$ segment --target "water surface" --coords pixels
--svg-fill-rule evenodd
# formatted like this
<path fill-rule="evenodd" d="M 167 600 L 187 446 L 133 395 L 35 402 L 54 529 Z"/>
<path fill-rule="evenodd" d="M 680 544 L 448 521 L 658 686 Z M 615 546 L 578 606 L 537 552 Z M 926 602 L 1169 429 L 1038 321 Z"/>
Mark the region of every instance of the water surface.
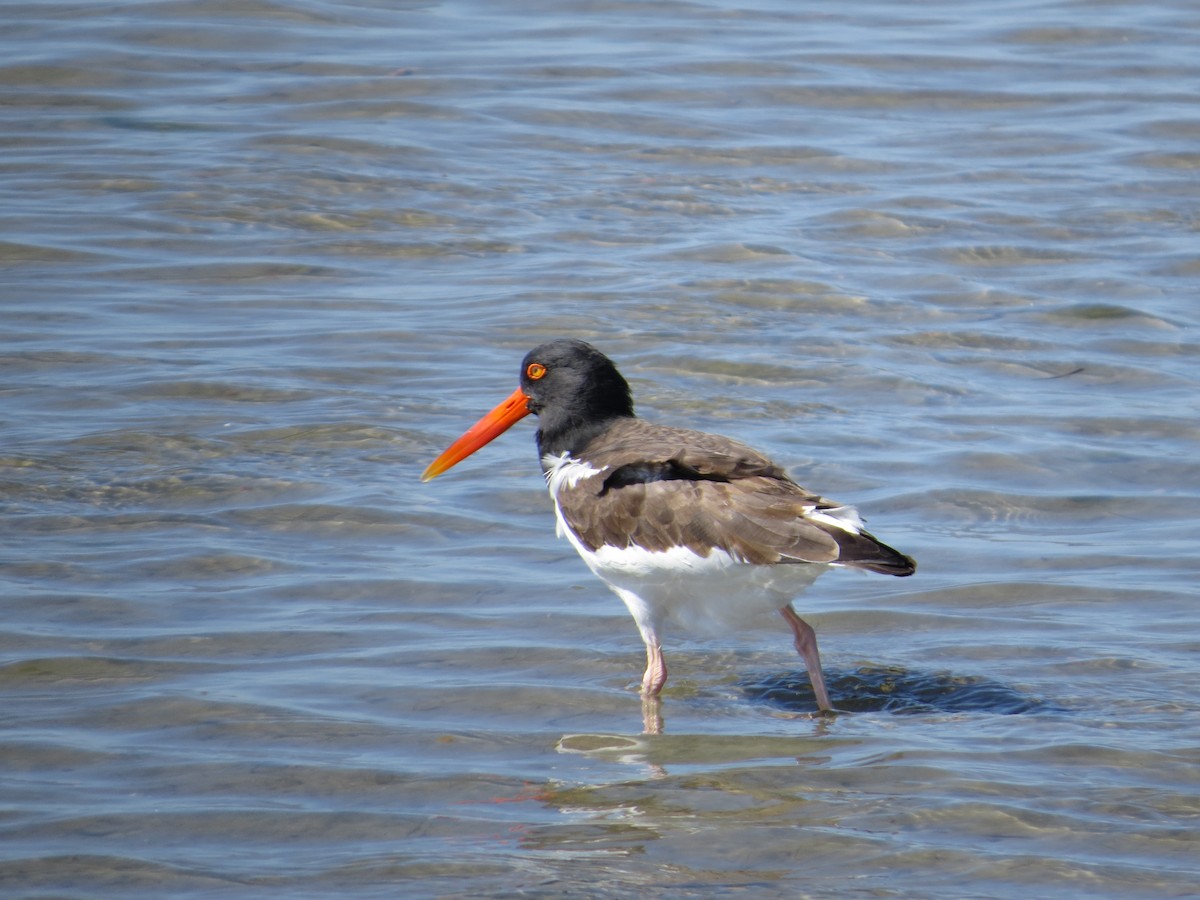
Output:
<path fill-rule="evenodd" d="M 1 702 L 0 885 L 11 896 L 711 896 L 1189 896 L 1200 879 L 1196 508 L 1200 486 L 1196 309 L 1200 19 L 1189 3 L 863 3 L 836 9 L 808 2 L 143 2 L 48 2 L 4 7 L 0 269 Z M 590 339 L 620 362 L 645 417 L 731 434 L 768 452 L 807 486 L 860 507 L 879 536 L 919 559 L 911 580 L 828 573 L 795 605 L 818 629 L 839 717 L 820 720 L 783 623 L 755 623 L 722 639 L 672 638 L 663 735 L 644 735 L 636 686 L 644 659 L 633 621 L 555 534 L 527 423 L 431 485 L 417 475 L 447 442 L 512 390 L 524 351 L 559 334 Z"/>

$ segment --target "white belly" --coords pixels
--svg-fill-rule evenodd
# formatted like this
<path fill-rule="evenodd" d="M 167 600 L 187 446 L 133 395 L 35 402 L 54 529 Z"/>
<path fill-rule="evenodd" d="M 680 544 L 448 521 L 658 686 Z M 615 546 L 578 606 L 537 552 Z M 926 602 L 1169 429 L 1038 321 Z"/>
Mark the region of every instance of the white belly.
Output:
<path fill-rule="evenodd" d="M 566 457 L 546 459 L 548 485 L 555 504 L 558 534 L 567 538 L 593 572 L 622 598 L 643 634 L 662 637 L 665 630 L 683 630 L 706 635 L 718 635 L 779 610 L 809 586 L 828 566 L 821 564 L 795 563 L 772 565 L 756 565 L 737 561 L 723 550 L 714 550 L 704 557 L 687 548 L 677 547 L 664 551 L 648 551 L 637 546 L 618 549 L 607 545 L 592 551 L 582 543 L 564 519 L 556 497 L 559 488 L 598 473 L 596 469 Z"/>
<path fill-rule="evenodd" d="M 713 551 L 705 558 L 684 547 L 652 553 L 636 547 L 617 550 L 609 546 L 593 552 L 582 546 L 568 529 L 566 534 L 591 570 L 620 595 L 643 630 L 647 627 L 661 637 L 664 630 L 682 630 L 714 636 L 776 612 L 805 590 L 827 566 L 810 564 L 755 565 L 735 561 L 725 551 Z"/>

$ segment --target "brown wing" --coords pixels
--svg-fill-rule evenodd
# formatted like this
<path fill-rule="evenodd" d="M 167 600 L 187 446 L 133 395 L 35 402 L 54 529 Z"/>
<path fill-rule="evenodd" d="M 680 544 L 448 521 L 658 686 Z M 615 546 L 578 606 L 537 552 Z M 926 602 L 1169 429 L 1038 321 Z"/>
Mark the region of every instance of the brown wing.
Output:
<path fill-rule="evenodd" d="M 896 575 L 912 574 L 913 562 L 865 532 L 844 529 L 820 516 L 841 507 L 797 485 L 770 460 L 743 444 L 716 435 L 652 425 L 635 419 L 621 421 L 582 453 L 599 472 L 558 492 L 564 518 L 584 544 L 593 550 L 606 544 L 621 548 L 636 544 L 651 551 L 684 545 L 703 557 L 717 547 L 748 563 L 838 563 Z"/>

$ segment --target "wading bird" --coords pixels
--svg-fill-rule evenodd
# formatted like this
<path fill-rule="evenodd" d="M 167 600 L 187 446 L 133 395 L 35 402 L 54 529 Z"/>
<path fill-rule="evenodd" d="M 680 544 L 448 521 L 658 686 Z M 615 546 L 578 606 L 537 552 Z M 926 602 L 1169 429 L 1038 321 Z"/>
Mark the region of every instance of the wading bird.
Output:
<path fill-rule="evenodd" d="M 731 628 L 759 611 L 778 611 L 792 629 L 796 648 L 805 663 L 820 710 L 833 710 L 823 677 L 815 631 L 792 609 L 792 600 L 828 567 L 847 567 L 900 577 L 914 573 L 915 561 L 868 534 L 855 508 L 816 495 L 790 479 L 782 468 L 748 446 L 723 436 L 650 423 L 635 416 L 629 386 L 608 357 L 582 340 L 560 339 L 538 346 L 523 358 L 518 389 L 450 446 L 423 472 L 422 481 L 436 477 L 532 413 L 539 417 L 536 444 L 556 513 L 558 532 L 569 540 L 592 571 L 624 601 L 642 636 L 648 657 L 641 688 L 646 702 L 655 702 L 668 677 L 661 644 L 666 623 L 702 624 Z M 647 730 L 655 730 L 656 709 L 645 710 Z"/>

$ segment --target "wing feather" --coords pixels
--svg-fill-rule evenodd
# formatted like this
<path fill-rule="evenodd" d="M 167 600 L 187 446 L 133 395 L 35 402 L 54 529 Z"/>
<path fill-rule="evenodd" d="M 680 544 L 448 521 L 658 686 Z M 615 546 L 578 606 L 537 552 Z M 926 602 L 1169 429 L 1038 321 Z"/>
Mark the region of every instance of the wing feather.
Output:
<path fill-rule="evenodd" d="M 637 545 L 654 552 L 684 545 L 703 557 L 717 547 L 741 561 L 758 564 L 835 563 L 895 575 L 910 575 L 915 569 L 912 560 L 863 531 L 852 509 L 807 491 L 767 458 L 743 444 L 716 435 L 665 427 L 630 419 L 619 422 L 604 435 L 603 446 L 583 450 L 595 473 L 558 492 L 558 502 L 564 518 L 583 544 L 593 550 L 606 544 L 621 548 Z"/>

